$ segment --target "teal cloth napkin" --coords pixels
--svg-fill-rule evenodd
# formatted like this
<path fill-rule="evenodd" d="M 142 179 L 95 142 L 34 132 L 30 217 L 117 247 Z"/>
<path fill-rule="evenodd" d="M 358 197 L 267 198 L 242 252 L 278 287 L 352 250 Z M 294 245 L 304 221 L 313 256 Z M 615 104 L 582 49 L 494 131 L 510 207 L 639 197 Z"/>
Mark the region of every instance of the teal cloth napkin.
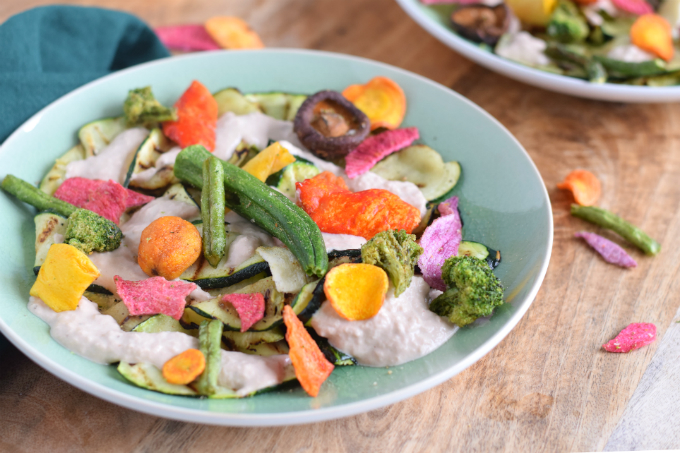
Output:
<path fill-rule="evenodd" d="M 121 69 L 148 61 L 170 56 L 168 51 L 149 27 L 138 18 L 126 13 L 98 8 L 67 6 L 47 6 L 29 10 L 11 17 L 0 26 L 0 143 L 32 115 L 61 96 L 88 82 Z M 7 345 L 7 340 L 0 335 L 0 353 Z"/>

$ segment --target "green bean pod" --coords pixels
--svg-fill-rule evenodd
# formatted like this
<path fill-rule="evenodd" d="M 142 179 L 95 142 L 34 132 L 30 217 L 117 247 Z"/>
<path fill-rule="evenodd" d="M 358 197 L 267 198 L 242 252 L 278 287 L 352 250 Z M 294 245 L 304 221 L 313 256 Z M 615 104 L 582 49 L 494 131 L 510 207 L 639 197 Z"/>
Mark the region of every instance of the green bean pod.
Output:
<path fill-rule="evenodd" d="M 51 210 L 63 216 L 68 217 L 78 209 L 76 206 L 51 196 L 43 192 L 31 184 L 23 180 L 12 175 L 7 175 L 0 186 L 5 191 L 22 201 L 35 207 L 40 211 Z"/>
<path fill-rule="evenodd" d="M 661 248 L 660 244 L 650 237 L 642 230 L 609 211 L 601 208 L 590 206 L 581 206 L 576 204 L 572 204 L 570 213 L 574 216 L 615 232 L 631 243 L 639 248 L 648 255 L 654 255 L 658 254 Z"/>
<path fill-rule="evenodd" d="M 212 267 L 216 267 L 225 254 L 226 244 L 226 234 L 224 221 L 225 211 L 225 201 L 224 170 L 219 159 L 211 157 L 204 161 L 203 166 L 203 189 L 201 195 L 201 212 L 203 224 L 203 252 L 206 259 Z"/>
<path fill-rule="evenodd" d="M 608 72 L 615 76 L 627 78 L 638 77 L 643 77 L 659 75 L 663 74 L 667 72 L 666 66 L 663 60 L 656 58 L 658 59 L 640 62 L 626 62 L 601 56 L 594 56 L 593 59 L 600 62 Z"/>
<path fill-rule="evenodd" d="M 199 329 L 199 348 L 206 360 L 206 366 L 204 371 L 196 380 L 195 387 L 200 395 L 208 396 L 213 395 L 219 391 L 218 381 L 221 364 L 221 339 L 223 331 L 223 325 L 221 321 L 217 320 L 203 321 Z"/>

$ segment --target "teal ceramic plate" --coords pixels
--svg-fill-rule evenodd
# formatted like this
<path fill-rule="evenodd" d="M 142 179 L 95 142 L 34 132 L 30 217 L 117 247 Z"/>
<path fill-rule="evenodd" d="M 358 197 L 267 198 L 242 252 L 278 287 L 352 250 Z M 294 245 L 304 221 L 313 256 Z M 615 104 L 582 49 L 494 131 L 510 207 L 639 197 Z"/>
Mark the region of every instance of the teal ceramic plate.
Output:
<path fill-rule="evenodd" d="M 408 15 L 430 34 L 449 47 L 473 61 L 489 69 L 519 81 L 548 90 L 580 97 L 607 101 L 645 103 L 663 103 L 680 101 L 680 86 L 659 87 L 637 86 L 611 83 L 597 84 L 576 78 L 547 72 L 502 58 L 461 37 L 453 31 L 449 24 L 449 15 L 453 6 L 449 4 L 430 6 L 422 4 L 420 0 L 395 0 Z"/>
<path fill-rule="evenodd" d="M 482 358 L 510 332 L 532 303 L 547 270 L 553 236 L 550 202 L 539 172 L 523 148 L 502 125 L 474 104 L 444 87 L 406 71 L 364 59 L 320 52 L 293 50 L 264 50 L 203 53 L 161 60 L 125 70 L 86 85 L 51 104 L 20 127 L 0 148 L 0 179 L 9 173 L 37 183 L 59 155 L 75 144 L 78 127 L 92 120 L 122 114 L 122 103 L 129 89 L 149 85 L 162 103 L 172 104 L 194 78 L 213 91 L 233 85 L 246 92 L 281 91 L 311 93 L 324 89 L 341 90 L 349 84 L 362 83 L 377 75 L 390 77 L 403 87 L 409 103 L 404 125 L 419 127 L 423 142 L 438 150 L 448 160 L 459 160 L 464 172 L 457 189 L 464 223 L 464 237 L 501 250 L 503 262 L 496 271 L 505 286 L 508 302 L 489 320 L 460 330 L 451 340 L 427 357 L 393 368 L 337 367 L 316 398 L 310 398 L 299 388 L 269 393 L 241 400 L 206 400 L 166 395 L 137 388 L 127 383 L 113 367 L 94 364 L 66 350 L 50 338 L 47 326 L 26 309 L 29 290 L 34 280 L 32 269 L 34 257 L 33 209 L 0 193 L 0 301 L 0 329 L 7 338 L 43 368 L 84 391 L 127 408 L 178 420 L 237 426 L 258 426 L 309 423 L 351 415 L 388 405 L 417 394 L 447 380 Z"/>

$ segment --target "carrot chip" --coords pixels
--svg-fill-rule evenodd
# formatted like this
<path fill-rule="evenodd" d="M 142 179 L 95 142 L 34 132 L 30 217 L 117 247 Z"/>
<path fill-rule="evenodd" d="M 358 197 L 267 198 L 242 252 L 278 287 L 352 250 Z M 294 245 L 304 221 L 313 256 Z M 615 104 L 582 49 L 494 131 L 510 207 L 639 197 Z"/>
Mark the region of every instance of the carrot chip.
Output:
<path fill-rule="evenodd" d="M 153 315 L 161 313 L 178 320 L 182 317 L 186 304 L 186 297 L 193 291 L 198 288 L 197 284 L 180 281 L 169 281 L 162 277 L 153 277 L 145 280 L 135 281 L 127 281 L 116 275 L 114 279 L 117 292 L 128 309 L 131 315 Z"/>
<path fill-rule="evenodd" d="M 579 169 L 571 172 L 564 181 L 556 185 L 560 189 L 565 189 L 571 191 L 576 202 L 582 206 L 590 206 L 595 204 L 601 195 L 601 186 L 600 182 L 594 174 L 586 170 Z"/>
<path fill-rule="evenodd" d="M 408 146 L 415 140 L 419 138 L 419 133 L 417 127 L 408 127 L 408 128 L 389 130 L 367 138 L 346 156 L 346 170 L 347 176 L 352 179 L 360 175 L 369 171 L 378 162 L 385 157 L 395 152 Z"/>
<path fill-rule="evenodd" d="M 259 321 L 264 317 L 265 305 L 265 301 L 264 296 L 260 293 L 255 293 L 251 294 L 226 294 L 221 300 L 232 304 L 236 310 L 241 321 L 241 332 L 245 332 L 253 325 Z"/>
<path fill-rule="evenodd" d="M 614 339 L 602 346 L 607 352 L 624 353 L 634 350 L 653 343 L 656 339 L 656 326 L 651 323 L 632 323 L 620 332 Z"/>
<path fill-rule="evenodd" d="M 294 368 L 296 376 L 302 387 L 310 396 L 315 397 L 318 395 L 320 388 L 323 383 L 333 371 L 334 365 L 328 361 L 290 306 L 286 305 L 283 311 L 283 319 L 287 329 L 286 336 L 286 340 L 290 346 L 289 356 Z"/>
<path fill-rule="evenodd" d="M 636 261 L 621 247 L 617 244 L 594 233 L 586 232 L 585 231 L 575 233 L 575 237 L 582 238 L 603 257 L 603 259 L 609 263 L 624 267 L 636 267 L 637 265 Z"/>
<path fill-rule="evenodd" d="M 431 225 L 426 228 L 420 240 L 420 245 L 424 252 L 420 255 L 418 263 L 424 279 L 430 287 L 443 291 L 447 289 L 441 275 L 441 269 L 446 259 L 458 254 L 459 245 L 462 239 L 462 223 L 457 209 L 458 197 L 453 197 L 439 205 L 442 216 L 434 221 Z"/>

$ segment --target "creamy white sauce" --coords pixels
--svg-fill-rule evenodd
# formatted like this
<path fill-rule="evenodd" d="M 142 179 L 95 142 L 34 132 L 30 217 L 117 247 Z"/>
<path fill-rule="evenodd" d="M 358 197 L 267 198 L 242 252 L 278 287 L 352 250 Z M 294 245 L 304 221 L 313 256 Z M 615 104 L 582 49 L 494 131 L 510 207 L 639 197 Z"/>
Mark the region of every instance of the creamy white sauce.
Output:
<path fill-rule="evenodd" d="M 160 369 L 167 360 L 190 348 L 198 348 L 198 340 L 181 332 L 162 332 L 158 333 L 124 332 L 111 316 L 100 314 L 96 304 L 82 297 L 76 310 L 66 311 L 58 313 L 54 311 L 37 298 L 31 296 L 28 306 L 29 310 L 49 325 L 51 335 L 59 344 L 81 356 L 96 363 L 107 364 L 119 362 L 136 363 L 149 363 Z M 218 380 L 219 385 L 235 390 L 240 396 L 281 383 L 288 369 L 292 366 L 287 355 L 263 357 L 222 350 L 222 364 Z"/>
<path fill-rule="evenodd" d="M 521 63 L 532 66 L 540 66 L 549 64 L 550 60 L 544 53 L 547 45 L 542 39 L 532 36 L 529 32 L 521 31 L 513 35 L 507 34 L 503 36 L 496 47 L 495 51 L 499 56 Z"/>
<path fill-rule="evenodd" d="M 123 184 L 131 162 L 135 152 L 147 136 L 149 131 L 143 128 L 133 128 L 124 131 L 117 135 L 111 143 L 102 149 L 100 153 L 96 155 L 83 160 L 75 161 L 68 164 L 66 168 L 66 178 L 77 177 L 81 177 L 89 179 L 112 180 L 117 182 Z"/>
<path fill-rule="evenodd" d="M 336 234 L 321 232 L 326 246 L 326 251 L 329 252 L 335 250 L 343 250 L 360 249 L 362 245 L 368 241 L 365 238 L 358 236 L 343 234 Z"/>
<path fill-rule="evenodd" d="M 384 189 L 396 195 L 409 204 L 417 208 L 421 212 L 421 219 L 427 211 L 427 201 L 418 187 L 413 183 L 406 181 L 390 181 L 375 173 L 369 171 L 353 179 L 344 178 L 350 190 L 357 192 L 372 189 Z"/>
<path fill-rule="evenodd" d="M 414 277 L 408 289 L 397 298 L 394 297 L 394 288 L 390 287 L 383 305 L 378 314 L 372 318 L 362 321 L 349 321 L 339 316 L 328 301 L 324 302 L 319 310 L 312 318 L 312 325 L 319 335 L 326 337 L 334 347 L 351 355 L 362 365 L 375 367 L 399 365 L 424 356 L 432 352 L 448 340 L 457 331 L 457 326 L 451 324 L 428 309 L 430 288 L 421 277 Z"/>
<path fill-rule="evenodd" d="M 245 219 L 234 212 L 230 211 L 225 216 L 225 220 L 228 224 L 227 228 L 227 232 L 239 234 L 239 236 L 231 243 L 227 252 L 227 260 L 225 266 L 230 267 L 237 267 L 255 254 L 258 247 L 265 246 L 280 246 L 279 242 L 265 231 L 250 221 Z"/>
<path fill-rule="evenodd" d="M 238 116 L 231 112 L 227 112 L 218 119 L 216 130 L 216 142 L 213 154 L 217 157 L 226 160 L 230 158 L 236 148 L 242 141 L 250 145 L 256 146 L 260 149 L 264 149 L 270 140 L 278 141 L 283 140 L 295 140 L 296 136 L 293 130 L 293 123 L 288 121 L 282 121 L 258 112 Z"/>
<path fill-rule="evenodd" d="M 607 56 L 612 59 L 626 62 L 635 63 L 653 60 L 655 57 L 651 54 L 632 44 L 628 44 L 615 47 L 609 52 Z"/>
<path fill-rule="evenodd" d="M 150 181 L 156 173 L 165 168 L 172 168 L 178 155 L 182 149 L 178 147 L 175 147 L 160 155 L 156 161 L 154 167 L 149 168 L 138 173 L 133 174 L 131 178 L 131 182 L 142 184 Z"/>

